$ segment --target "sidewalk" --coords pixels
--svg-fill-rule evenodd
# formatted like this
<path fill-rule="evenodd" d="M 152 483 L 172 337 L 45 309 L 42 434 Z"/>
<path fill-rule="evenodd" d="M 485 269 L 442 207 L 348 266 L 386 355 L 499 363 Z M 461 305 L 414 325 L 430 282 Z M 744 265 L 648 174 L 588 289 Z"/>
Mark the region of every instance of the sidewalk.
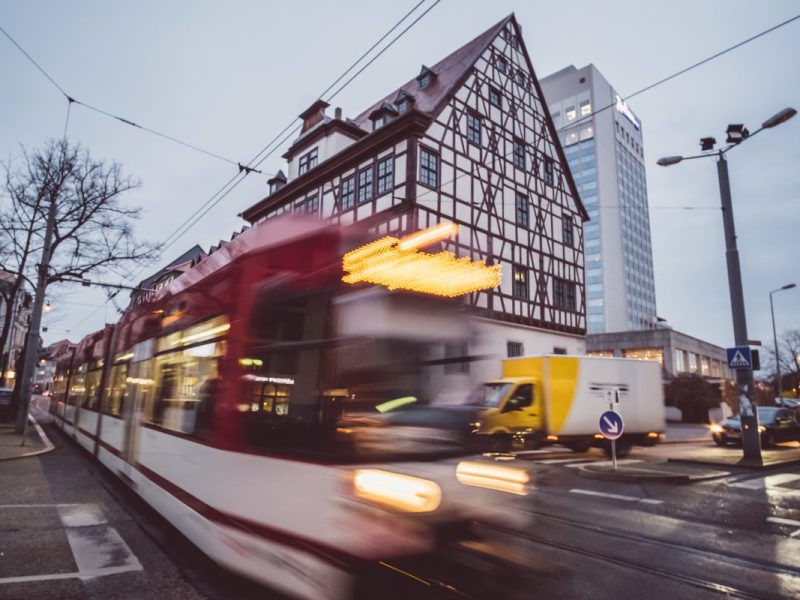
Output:
<path fill-rule="evenodd" d="M 687 483 L 719 478 L 728 476 L 732 472 L 698 466 L 680 465 L 671 463 L 641 462 L 630 463 L 622 461 L 614 471 L 610 463 L 581 465 L 578 469 L 578 473 L 585 477 L 608 481 L 645 483 L 649 482 L 672 483 Z"/>
<path fill-rule="evenodd" d="M 39 455 L 51 451 L 54 447 L 44 432 L 35 420 L 30 419 L 28 423 L 24 446 L 22 435 L 14 433 L 14 423 L 0 423 L 0 461 Z"/>

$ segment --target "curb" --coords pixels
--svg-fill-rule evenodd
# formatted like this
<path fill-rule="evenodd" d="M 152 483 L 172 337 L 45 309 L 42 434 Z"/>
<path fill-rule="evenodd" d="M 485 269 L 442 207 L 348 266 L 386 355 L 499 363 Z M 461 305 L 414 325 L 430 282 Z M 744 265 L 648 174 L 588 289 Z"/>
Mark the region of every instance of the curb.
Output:
<path fill-rule="evenodd" d="M 0 462 L 14 460 L 36 456 L 51 452 L 55 449 L 55 447 L 42 428 L 33 416 L 29 415 L 28 418 L 33 424 L 41 440 L 45 444 L 45 448 L 26 453 L 11 457 L 5 457 L 7 458 L 0 457 Z"/>
<path fill-rule="evenodd" d="M 625 466 L 622 470 L 614 471 L 607 468 L 598 468 L 592 465 L 583 465 L 577 469 L 579 475 L 593 479 L 608 481 L 634 483 L 667 483 L 684 484 L 721 478 L 729 476 L 731 472 L 716 471 L 706 475 L 663 472 L 630 466 Z"/>
<path fill-rule="evenodd" d="M 704 461 L 700 459 L 680 458 L 667 458 L 668 462 L 675 464 L 692 464 L 710 466 L 710 465 L 717 466 L 721 468 L 735 468 L 746 469 L 755 471 L 764 470 L 772 470 L 800 464 L 800 457 L 769 464 L 762 464 L 734 463 L 730 464 L 726 463 L 709 461 Z"/>
<path fill-rule="evenodd" d="M 660 440 L 658 445 L 667 444 L 693 443 L 707 442 L 711 443 L 713 441 L 710 436 L 709 437 L 695 438 L 684 439 L 678 440 Z"/>

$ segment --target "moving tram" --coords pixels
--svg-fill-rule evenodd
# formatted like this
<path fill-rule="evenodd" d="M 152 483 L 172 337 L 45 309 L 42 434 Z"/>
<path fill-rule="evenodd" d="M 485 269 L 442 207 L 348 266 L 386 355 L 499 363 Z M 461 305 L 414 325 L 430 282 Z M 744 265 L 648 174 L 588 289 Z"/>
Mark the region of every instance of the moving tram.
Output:
<path fill-rule="evenodd" d="M 517 509 L 527 491 L 528 475 L 523 469 L 470 456 L 472 413 L 464 409 L 447 410 L 426 404 L 443 344 L 462 342 L 470 335 L 458 296 L 500 283 L 497 268 L 421 249 L 448 231 L 369 241 L 363 230 L 289 216 L 260 224 L 224 244 L 152 296 L 130 308 L 118 322 L 84 338 L 72 355 L 57 364 L 53 405 L 57 424 L 203 551 L 220 564 L 292 596 L 306 598 L 375 597 L 364 586 L 375 585 L 383 598 L 408 586 L 429 592 L 437 579 L 421 572 L 444 560 L 451 568 L 458 556 L 479 554 L 495 570 L 497 553 L 481 531 L 513 530 L 524 526 L 523 512 Z M 454 582 L 440 583 L 440 590 L 454 590 Z"/>

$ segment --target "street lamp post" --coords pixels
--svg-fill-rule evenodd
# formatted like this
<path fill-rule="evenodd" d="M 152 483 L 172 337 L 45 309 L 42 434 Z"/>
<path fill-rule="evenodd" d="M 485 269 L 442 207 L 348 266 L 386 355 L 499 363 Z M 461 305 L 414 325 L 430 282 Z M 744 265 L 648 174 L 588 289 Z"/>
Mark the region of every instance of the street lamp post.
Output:
<path fill-rule="evenodd" d="M 706 153 L 689 157 L 677 156 L 670 156 L 659 159 L 656 163 L 661 166 L 670 166 L 685 160 L 717 156 L 717 165 L 724 230 L 726 242 L 726 256 L 735 345 L 740 347 L 749 345 L 747 331 L 739 256 L 737 245 L 727 164 L 725 154 L 731 149 L 764 129 L 774 127 L 792 118 L 798 112 L 792 108 L 786 108 L 762 123 L 762 127 L 751 134 L 742 124 L 731 124 L 727 130 L 727 146 L 719 150 L 716 154 L 710 153 L 716 143 L 715 139 L 710 137 L 701 139 L 701 150 Z M 744 458 L 761 461 L 761 451 L 757 412 L 755 408 L 754 381 L 752 368 L 736 369 L 737 384 L 742 407 L 741 412 L 742 443 Z"/>
<path fill-rule="evenodd" d="M 782 382 L 780 370 L 780 358 L 776 330 L 774 311 L 773 294 L 782 291 L 791 289 L 796 287 L 796 283 L 790 283 L 770 292 L 770 303 L 772 323 L 774 342 L 774 346 L 776 366 L 777 392 L 777 398 L 782 398 Z"/>

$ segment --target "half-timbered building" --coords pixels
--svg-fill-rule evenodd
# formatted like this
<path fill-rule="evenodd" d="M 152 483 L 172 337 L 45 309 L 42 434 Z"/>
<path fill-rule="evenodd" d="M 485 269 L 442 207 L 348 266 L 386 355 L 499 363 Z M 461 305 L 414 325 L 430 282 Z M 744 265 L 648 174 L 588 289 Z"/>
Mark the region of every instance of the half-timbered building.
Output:
<path fill-rule="evenodd" d="M 288 212 L 306 213 L 343 223 L 364 222 L 378 233 L 404 233 L 448 221 L 459 223 L 460 234 L 442 247 L 458 255 L 501 265 L 502 281 L 498 288 L 473 294 L 470 299 L 479 336 L 474 348 L 445 349 L 445 355 L 491 355 L 496 358 L 483 364 L 445 364 L 445 372 L 471 372 L 474 378 L 499 375 L 497 358 L 534 353 L 583 353 L 585 332 L 583 222 L 588 218 L 575 187 L 515 17 L 511 15 L 431 67 L 422 66 L 419 75 L 373 104 L 353 119 L 345 118 L 337 107 L 333 117 L 326 114 L 327 103 L 320 100 L 303 112 L 301 133 L 284 155 L 289 167 L 269 181 L 269 194 L 241 214 L 252 224 Z"/>

